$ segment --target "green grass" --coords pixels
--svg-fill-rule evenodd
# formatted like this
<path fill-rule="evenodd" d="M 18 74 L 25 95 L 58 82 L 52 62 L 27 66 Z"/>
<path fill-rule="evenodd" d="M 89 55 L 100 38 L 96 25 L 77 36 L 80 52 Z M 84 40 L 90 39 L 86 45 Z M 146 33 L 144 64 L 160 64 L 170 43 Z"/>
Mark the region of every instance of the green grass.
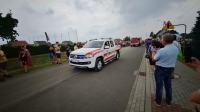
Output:
<path fill-rule="evenodd" d="M 32 56 L 33 64 L 33 66 L 29 68 L 29 71 L 33 71 L 44 68 L 54 65 L 50 62 L 48 55 L 49 54 L 44 54 L 40 55 Z M 7 68 L 7 70 L 10 75 L 23 74 L 23 71 L 17 58 L 12 58 L 14 59 L 8 59 Z M 66 63 L 67 59 L 66 55 L 64 54 L 66 53 L 62 53 L 62 55 L 61 59 L 62 63 Z"/>

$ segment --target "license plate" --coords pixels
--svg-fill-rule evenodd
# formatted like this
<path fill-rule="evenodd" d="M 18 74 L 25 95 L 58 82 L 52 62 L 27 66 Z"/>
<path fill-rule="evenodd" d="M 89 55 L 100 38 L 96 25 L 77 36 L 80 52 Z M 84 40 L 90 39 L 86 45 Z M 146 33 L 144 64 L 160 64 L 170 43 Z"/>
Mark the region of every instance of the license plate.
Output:
<path fill-rule="evenodd" d="M 75 62 L 79 62 L 79 60 L 73 59 L 70 61 Z"/>

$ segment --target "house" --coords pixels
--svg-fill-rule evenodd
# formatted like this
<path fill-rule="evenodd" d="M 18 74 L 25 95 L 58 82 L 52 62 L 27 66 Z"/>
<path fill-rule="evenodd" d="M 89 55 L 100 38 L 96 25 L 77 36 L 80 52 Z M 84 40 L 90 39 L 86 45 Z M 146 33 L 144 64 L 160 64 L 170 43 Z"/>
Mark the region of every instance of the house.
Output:
<path fill-rule="evenodd" d="M 21 47 L 25 45 L 29 45 L 28 44 L 26 41 L 22 40 L 13 42 L 10 43 L 12 47 Z"/>
<path fill-rule="evenodd" d="M 45 41 L 34 41 L 34 45 L 37 46 L 45 45 L 49 45 L 50 44 Z"/>

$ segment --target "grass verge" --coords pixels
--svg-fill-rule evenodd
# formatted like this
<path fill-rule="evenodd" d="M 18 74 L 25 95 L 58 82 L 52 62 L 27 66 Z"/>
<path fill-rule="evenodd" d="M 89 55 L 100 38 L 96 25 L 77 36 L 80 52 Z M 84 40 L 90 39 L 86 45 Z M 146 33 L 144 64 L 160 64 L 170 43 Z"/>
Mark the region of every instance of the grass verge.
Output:
<path fill-rule="evenodd" d="M 29 68 L 29 71 L 32 72 L 36 70 L 43 69 L 54 65 L 56 64 L 52 64 L 49 59 L 48 54 L 44 54 L 40 55 L 32 56 L 33 64 L 33 66 Z M 11 75 L 15 75 L 24 74 L 24 72 L 20 66 L 20 64 L 17 58 L 12 58 L 14 59 L 8 59 L 7 68 L 8 73 Z M 66 63 L 67 62 L 67 58 L 65 54 L 66 53 L 62 53 L 61 59 L 62 63 Z"/>

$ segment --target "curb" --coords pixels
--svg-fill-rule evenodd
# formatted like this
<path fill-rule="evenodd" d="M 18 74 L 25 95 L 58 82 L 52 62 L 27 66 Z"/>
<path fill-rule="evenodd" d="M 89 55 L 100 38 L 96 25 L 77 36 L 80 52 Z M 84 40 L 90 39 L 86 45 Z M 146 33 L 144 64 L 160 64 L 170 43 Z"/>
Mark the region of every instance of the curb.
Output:
<path fill-rule="evenodd" d="M 152 91 L 151 87 L 152 83 L 151 85 L 152 80 L 149 71 L 150 73 L 148 66 L 147 60 L 145 58 L 145 54 L 144 54 L 138 71 L 133 73 L 136 75 L 134 84 L 133 84 L 129 99 L 125 112 L 152 112 L 151 99 L 151 95 Z"/>

